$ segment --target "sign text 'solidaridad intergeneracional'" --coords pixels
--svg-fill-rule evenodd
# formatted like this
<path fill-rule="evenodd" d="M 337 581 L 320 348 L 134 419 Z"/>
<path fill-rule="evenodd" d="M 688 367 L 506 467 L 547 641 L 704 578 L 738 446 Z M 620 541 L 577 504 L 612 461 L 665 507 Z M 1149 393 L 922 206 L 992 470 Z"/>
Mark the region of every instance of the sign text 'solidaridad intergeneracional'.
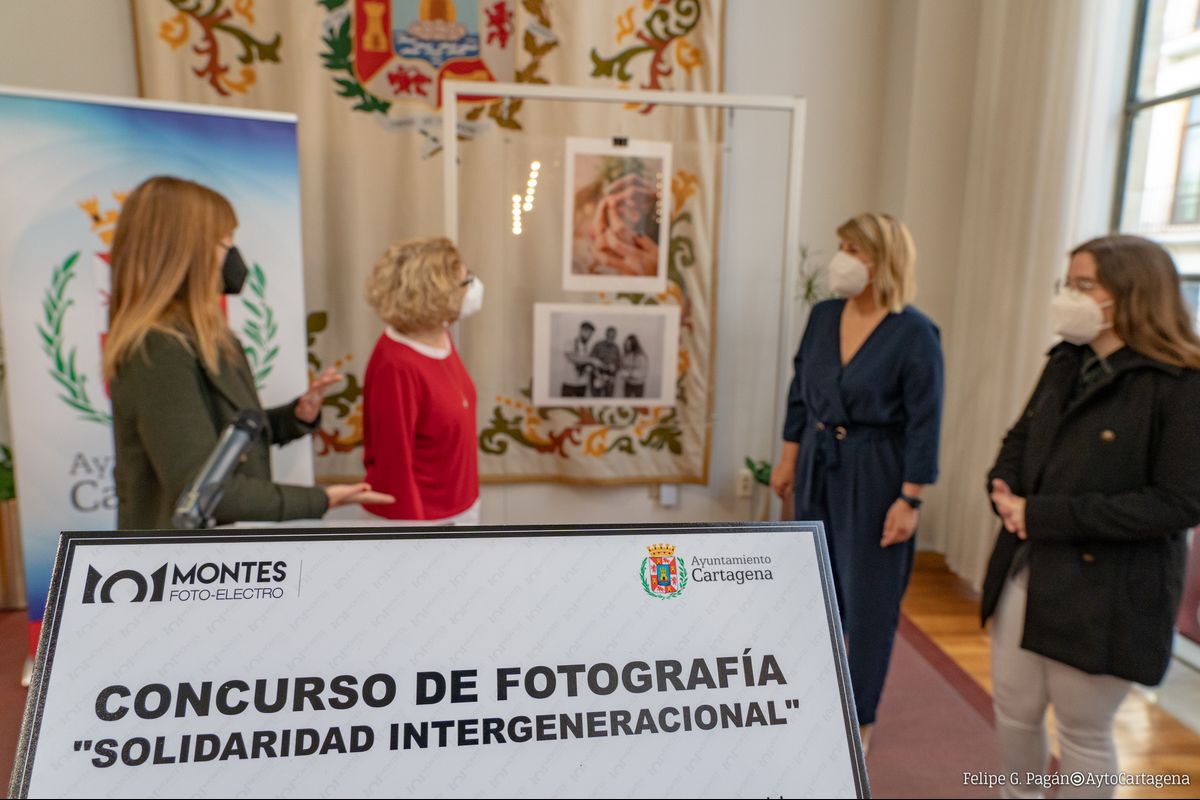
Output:
<path fill-rule="evenodd" d="M 788 724 L 787 711 L 799 707 L 798 699 L 784 702 L 732 699 L 727 702 L 692 704 L 676 702 L 584 712 L 579 711 L 393 722 L 383 732 L 362 724 L 241 731 L 221 735 L 208 733 L 75 741 L 75 751 L 90 754 L 92 767 L 135 766 L 366 752 L 379 744 L 393 750 L 500 745 L 573 739 L 647 735 Z M 386 708 L 395 702 L 403 687 L 395 675 L 376 672 L 361 679 L 357 676 L 237 679 L 168 685 L 154 682 L 137 688 L 118 684 L 107 686 L 96 696 L 95 715 L 99 721 L 114 722 L 130 716 L 149 721 L 166 717 L 203 719 L 212 716 L 236 717 L 250 710 L 267 715 L 311 712 L 351 712 L 357 707 Z M 538 700 L 586 695 L 606 697 L 621 689 L 630 694 L 670 695 L 704 689 L 732 690 L 788 684 L 776 658 L 770 654 L 755 656 L 747 649 L 741 656 L 609 663 L 497 668 L 493 675 L 496 698 L 502 703 L 519 694 Z M 479 669 L 416 672 L 409 689 L 416 706 L 478 703 Z"/>

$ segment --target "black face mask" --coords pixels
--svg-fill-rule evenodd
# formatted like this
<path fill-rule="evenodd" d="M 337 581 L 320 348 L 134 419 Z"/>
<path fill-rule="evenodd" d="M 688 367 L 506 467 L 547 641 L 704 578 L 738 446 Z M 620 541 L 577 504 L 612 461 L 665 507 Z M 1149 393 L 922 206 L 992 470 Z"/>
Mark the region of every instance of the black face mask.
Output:
<path fill-rule="evenodd" d="M 223 294 L 230 295 L 236 295 L 241 292 L 249 271 L 237 247 L 231 246 L 226 253 L 222 267 L 223 281 Z"/>

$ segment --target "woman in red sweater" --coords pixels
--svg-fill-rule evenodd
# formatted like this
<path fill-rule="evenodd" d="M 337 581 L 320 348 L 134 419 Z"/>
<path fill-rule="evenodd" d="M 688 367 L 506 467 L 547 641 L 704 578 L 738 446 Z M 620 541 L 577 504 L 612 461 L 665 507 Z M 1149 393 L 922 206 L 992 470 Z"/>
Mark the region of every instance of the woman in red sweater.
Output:
<path fill-rule="evenodd" d="M 476 390 L 456 351 L 447 327 L 480 309 L 483 296 L 483 282 L 468 271 L 453 243 L 444 238 L 411 239 L 392 245 L 376 264 L 366 285 L 366 299 L 387 326 L 373 349 L 364 378 L 364 461 L 367 479 L 374 489 L 396 497 L 394 504 L 370 506 L 369 511 L 386 519 L 470 525 L 479 523 L 479 492 L 476 440 Z"/>

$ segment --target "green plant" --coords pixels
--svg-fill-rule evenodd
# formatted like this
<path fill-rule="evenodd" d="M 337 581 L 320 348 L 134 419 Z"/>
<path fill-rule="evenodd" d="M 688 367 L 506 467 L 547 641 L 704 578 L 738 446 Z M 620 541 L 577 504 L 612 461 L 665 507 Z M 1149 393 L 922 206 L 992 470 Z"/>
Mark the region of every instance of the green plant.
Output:
<path fill-rule="evenodd" d="M 772 467 L 768 461 L 756 461 L 749 457 L 745 457 L 745 466 L 751 473 L 758 484 L 769 486 L 771 477 Z"/>
<path fill-rule="evenodd" d="M 807 245 L 803 244 L 799 247 L 800 257 L 799 271 L 796 294 L 798 299 L 802 300 L 809 307 L 832 296 L 829 292 L 825 279 L 825 271 L 822 265 L 813 265 L 812 261 L 821 251 L 810 251 Z"/>
<path fill-rule="evenodd" d="M 15 496 L 15 491 L 14 470 L 11 450 L 6 446 L 0 443 L 0 501 L 12 500 Z"/>

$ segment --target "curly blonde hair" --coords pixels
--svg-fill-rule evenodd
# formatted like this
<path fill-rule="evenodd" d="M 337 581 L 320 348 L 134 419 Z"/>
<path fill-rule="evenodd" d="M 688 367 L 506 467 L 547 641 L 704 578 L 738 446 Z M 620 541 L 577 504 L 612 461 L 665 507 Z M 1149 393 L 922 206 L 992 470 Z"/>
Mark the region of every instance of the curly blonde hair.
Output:
<path fill-rule="evenodd" d="M 454 244 L 443 236 L 407 240 L 392 244 L 375 264 L 366 284 L 366 300 L 382 320 L 404 334 L 422 331 L 452 322 L 459 316 L 463 292 L 459 275 L 462 260 Z"/>

